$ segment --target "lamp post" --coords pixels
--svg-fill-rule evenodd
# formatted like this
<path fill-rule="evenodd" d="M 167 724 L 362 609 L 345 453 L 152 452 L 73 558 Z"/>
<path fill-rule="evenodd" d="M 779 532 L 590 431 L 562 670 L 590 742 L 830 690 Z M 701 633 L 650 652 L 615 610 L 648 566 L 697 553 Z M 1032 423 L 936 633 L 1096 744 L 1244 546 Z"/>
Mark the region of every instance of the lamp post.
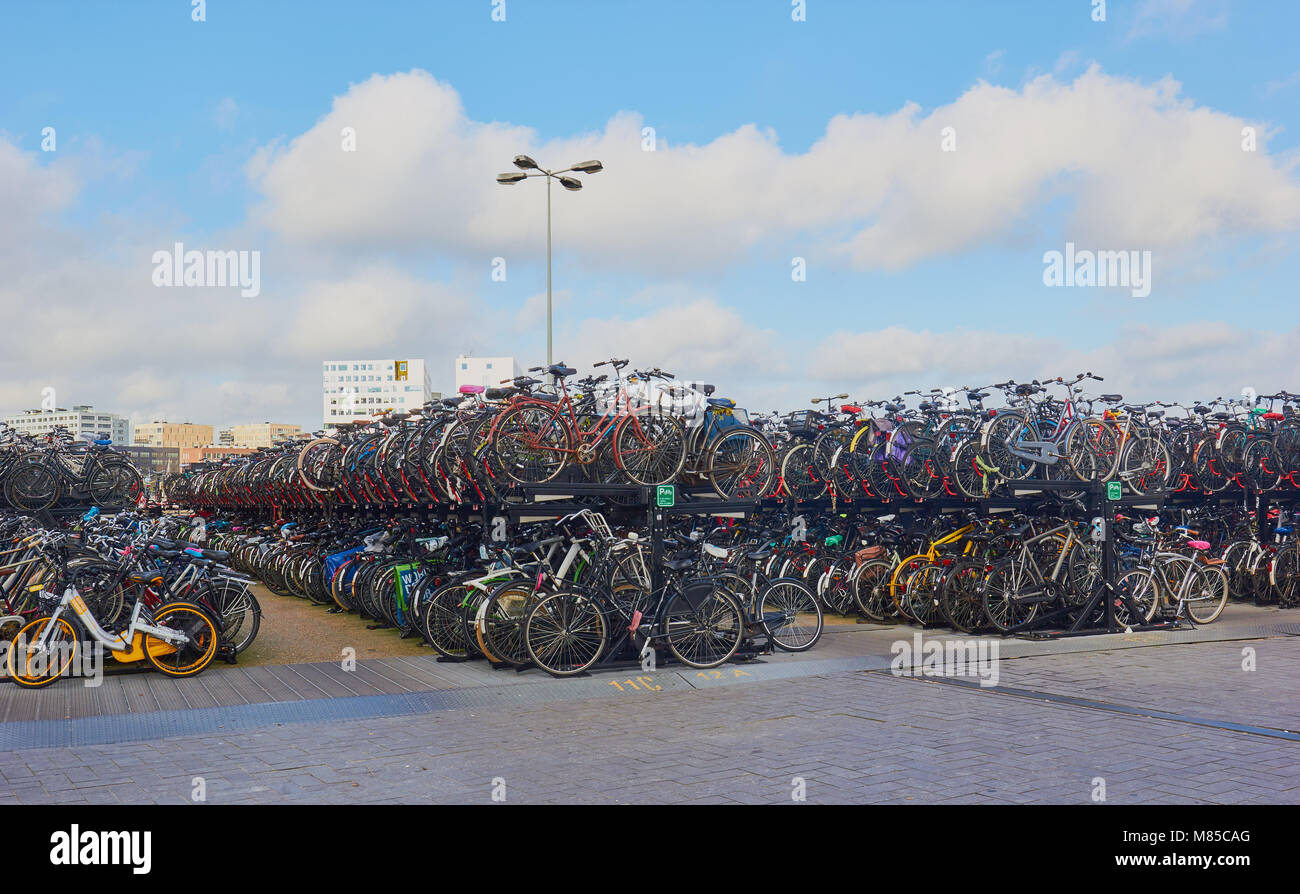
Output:
<path fill-rule="evenodd" d="M 600 161 L 592 160 L 573 165 L 568 170 L 552 171 L 541 168 L 534 159 L 526 155 L 519 155 L 512 161 L 519 171 L 500 174 L 496 179 L 500 185 L 513 185 L 531 177 L 545 177 L 547 183 L 547 366 L 552 365 L 552 289 L 551 256 L 551 180 L 558 180 L 565 189 L 576 192 L 582 188 L 582 182 L 575 177 L 567 176 L 570 172 L 580 172 L 592 175 L 603 170 L 603 165 Z"/>

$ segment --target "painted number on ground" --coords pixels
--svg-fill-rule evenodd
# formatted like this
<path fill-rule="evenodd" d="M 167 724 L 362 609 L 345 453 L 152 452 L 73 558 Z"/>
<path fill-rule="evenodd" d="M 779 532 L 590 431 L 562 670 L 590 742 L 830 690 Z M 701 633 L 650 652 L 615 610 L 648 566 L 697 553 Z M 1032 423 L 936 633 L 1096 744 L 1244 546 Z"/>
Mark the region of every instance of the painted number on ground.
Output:
<path fill-rule="evenodd" d="M 623 681 L 610 681 L 609 685 L 616 687 L 618 691 L 622 692 L 627 691 L 658 691 L 663 688 L 659 685 L 654 683 L 653 678 L 648 676 L 639 676 L 634 679 L 627 679 Z"/>
<path fill-rule="evenodd" d="M 752 675 L 742 670 L 736 668 L 731 670 L 730 676 L 726 671 L 720 670 L 700 671 L 695 675 L 699 678 L 707 680 L 718 680 L 732 678 L 750 677 Z"/>

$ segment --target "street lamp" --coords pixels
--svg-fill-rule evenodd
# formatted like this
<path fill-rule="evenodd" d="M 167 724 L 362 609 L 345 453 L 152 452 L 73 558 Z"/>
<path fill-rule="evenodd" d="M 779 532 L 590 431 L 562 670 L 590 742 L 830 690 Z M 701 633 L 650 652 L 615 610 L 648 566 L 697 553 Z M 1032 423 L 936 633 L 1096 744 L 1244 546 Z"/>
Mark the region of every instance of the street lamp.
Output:
<path fill-rule="evenodd" d="M 512 162 L 520 171 L 499 174 L 496 179 L 500 185 L 513 185 L 531 177 L 546 177 L 547 183 L 547 366 L 552 365 L 552 284 L 551 261 L 551 180 L 558 180 L 566 190 L 575 192 L 582 189 L 582 182 L 575 177 L 565 176 L 571 172 L 594 174 L 603 170 L 603 164 L 597 160 L 585 161 L 560 171 L 552 171 L 541 168 L 535 160 L 526 155 L 517 155 Z"/>

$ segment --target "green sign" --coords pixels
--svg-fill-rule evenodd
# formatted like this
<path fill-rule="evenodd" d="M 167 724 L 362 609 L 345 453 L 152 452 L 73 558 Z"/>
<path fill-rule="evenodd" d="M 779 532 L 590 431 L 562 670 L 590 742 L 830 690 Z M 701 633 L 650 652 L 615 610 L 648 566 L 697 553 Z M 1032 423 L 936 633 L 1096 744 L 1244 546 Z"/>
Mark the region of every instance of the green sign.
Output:
<path fill-rule="evenodd" d="M 675 485 L 658 485 L 656 491 L 656 505 L 662 508 L 673 507 L 675 504 Z"/>
<path fill-rule="evenodd" d="M 1107 499 L 1113 501 L 1117 501 L 1121 499 L 1122 495 L 1122 481 L 1107 481 Z"/>

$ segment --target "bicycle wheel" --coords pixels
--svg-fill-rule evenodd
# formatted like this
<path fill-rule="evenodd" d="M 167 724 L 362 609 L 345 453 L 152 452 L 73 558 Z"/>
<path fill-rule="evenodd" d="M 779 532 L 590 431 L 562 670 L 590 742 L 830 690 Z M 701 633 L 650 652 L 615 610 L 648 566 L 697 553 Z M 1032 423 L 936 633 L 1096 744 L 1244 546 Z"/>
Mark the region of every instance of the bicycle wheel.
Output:
<path fill-rule="evenodd" d="M 1248 567 L 1252 545 L 1252 541 L 1238 541 L 1231 543 L 1225 550 L 1222 557 L 1227 571 L 1230 595 L 1239 598 L 1246 596 L 1249 586 L 1249 578 Z"/>
<path fill-rule="evenodd" d="M 1065 450 L 1070 466 L 1078 480 L 1086 481 L 1107 480 L 1114 476 L 1120 457 L 1120 437 L 1118 431 L 1109 423 L 1099 418 L 1088 418 L 1080 421 L 1070 429 L 1065 442 Z"/>
<path fill-rule="evenodd" d="M 1123 574 L 1116 583 L 1114 592 L 1111 597 L 1114 601 L 1113 610 L 1116 622 L 1120 625 L 1126 627 L 1147 623 L 1154 617 L 1161 600 L 1161 588 L 1156 576 L 1146 569 L 1138 568 Z"/>
<path fill-rule="evenodd" d="M 470 642 L 461 619 L 464 601 L 469 588 L 459 583 L 449 583 L 437 589 L 434 593 L 427 597 L 422 605 L 420 626 L 431 646 L 441 655 L 448 658 L 466 658 L 472 654 Z"/>
<path fill-rule="evenodd" d="M 1273 442 L 1270 438 L 1257 438 L 1249 443 L 1243 451 L 1243 462 L 1246 476 L 1258 492 L 1266 492 L 1275 489 L 1280 483 L 1282 475 L 1282 462 Z"/>
<path fill-rule="evenodd" d="M 735 654 L 745 636 L 745 617 L 742 608 L 718 583 L 708 580 L 696 580 L 688 583 L 668 597 L 659 627 L 671 654 L 686 665 L 697 668 L 711 668 L 726 662 Z"/>
<path fill-rule="evenodd" d="M 787 495 L 797 500 L 818 499 L 827 493 L 827 483 L 818 470 L 813 446 L 807 443 L 800 443 L 789 449 L 782 459 L 780 466 L 780 479 Z"/>
<path fill-rule="evenodd" d="M 1037 468 L 1037 462 L 1014 455 L 1011 451 L 1012 446 L 1027 441 L 1039 441 L 1037 433 L 1021 411 L 1002 411 L 985 424 L 980 436 L 980 452 L 1002 478 L 1020 480 L 1032 477 Z"/>
<path fill-rule="evenodd" d="M 916 440 L 907 447 L 901 461 L 902 477 L 913 497 L 920 499 L 929 499 L 937 496 L 942 492 L 944 480 L 938 461 L 938 446 L 929 438 Z"/>
<path fill-rule="evenodd" d="M 1005 633 L 1030 624 L 1037 615 L 1039 605 L 1044 599 L 1044 586 L 1029 570 L 1025 562 L 1009 560 L 995 566 L 985 580 L 981 595 L 982 609 L 987 622 L 1000 632 Z"/>
<path fill-rule="evenodd" d="M 595 600 L 580 592 L 568 591 L 549 595 L 537 602 L 528 613 L 523 626 L 523 636 L 528 655 L 535 664 L 553 676 L 568 677 L 583 673 L 600 659 L 607 644 L 607 625 L 604 612 Z"/>
<path fill-rule="evenodd" d="M 770 493 L 775 486 L 778 472 L 773 451 L 767 440 L 758 431 L 748 428 L 736 428 L 721 435 L 709 446 L 706 467 L 707 479 L 719 496 L 725 499 L 760 499 Z"/>
<path fill-rule="evenodd" d="M 193 603 L 177 601 L 168 603 L 153 611 L 154 626 L 183 633 L 187 639 L 185 643 L 173 644 L 151 633 L 143 633 L 143 650 L 148 661 L 157 670 L 171 677 L 187 677 L 199 673 L 208 666 L 216 654 L 220 637 L 217 626 L 207 612 Z"/>
<path fill-rule="evenodd" d="M 529 659 L 523 632 L 523 625 L 528 613 L 536 599 L 533 592 L 531 579 L 517 579 L 504 583 L 493 590 L 490 596 L 480 606 L 476 617 L 475 632 L 481 650 L 491 659 L 499 663 L 507 663 L 517 668 L 526 665 Z"/>
<path fill-rule="evenodd" d="M 1141 495 L 1163 487 L 1168 479 L 1170 464 L 1168 449 L 1162 441 L 1152 436 L 1133 434 L 1122 449 L 1118 469 L 1118 477 L 1134 494 Z"/>
<path fill-rule="evenodd" d="M 921 566 L 908 575 L 903 594 L 908 614 L 916 623 L 923 627 L 930 625 L 940 613 L 939 595 L 945 570 L 943 566 L 931 562 Z"/>
<path fill-rule="evenodd" d="M 1300 552 L 1294 544 L 1289 544 L 1278 551 L 1274 560 L 1270 574 L 1270 579 L 1281 607 L 1290 607 L 1300 602 Z"/>
<path fill-rule="evenodd" d="M 35 462 L 21 464 L 11 470 L 4 484 L 4 495 L 7 502 L 17 510 L 27 512 L 38 512 L 51 508 L 59 499 L 62 492 L 61 480 L 57 472 L 44 463 Z"/>
<path fill-rule="evenodd" d="M 984 564 L 966 562 L 952 569 L 943 581 L 939 596 L 939 607 L 943 616 L 953 628 L 961 632 L 971 634 L 976 633 L 984 621 L 979 591 L 984 578 Z"/>
<path fill-rule="evenodd" d="M 260 628 L 261 606 L 248 586 L 229 581 L 225 581 L 215 586 L 209 591 L 207 598 L 221 625 L 222 640 L 232 647 L 236 655 L 245 651 L 256 638 Z"/>
<path fill-rule="evenodd" d="M 929 559 L 923 555 L 914 555 L 904 559 L 899 565 L 894 568 L 890 582 L 889 590 L 895 612 L 908 621 L 914 620 L 909 613 L 906 596 L 907 588 L 907 583 L 914 571 L 929 563 Z"/>
<path fill-rule="evenodd" d="M 763 591 L 758 604 L 761 622 L 773 645 L 780 650 L 790 652 L 802 652 L 812 648 L 822 635 L 824 618 L 816 598 L 809 587 L 795 579 L 784 578 L 775 580 Z"/>
<path fill-rule="evenodd" d="M 49 685 L 69 670 L 77 659 L 79 647 L 78 640 L 74 627 L 66 618 L 59 618 L 54 629 L 50 633 L 42 649 L 34 649 L 33 644 L 51 622 L 51 617 L 45 616 L 30 621 L 19 630 L 11 643 L 7 655 L 7 668 L 10 679 L 20 686 L 27 688 L 38 688 Z"/>
<path fill-rule="evenodd" d="M 852 575 L 855 570 L 852 557 L 843 557 L 831 563 L 827 569 L 816 571 L 818 578 L 812 581 L 818 596 L 827 609 L 845 617 L 856 608 L 855 599 L 855 589 Z M 812 574 L 805 574 L 805 581 L 811 580 Z"/>
<path fill-rule="evenodd" d="M 676 480 L 684 465 L 686 457 L 686 434 L 681 422 L 672 416 L 658 412 L 631 414 L 618 424 L 613 442 L 613 456 L 616 464 L 633 483 L 645 486 L 666 484 Z"/>
<path fill-rule="evenodd" d="M 888 618 L 894 614 L 894 607 L 890 591 L 890 582 L 893 570 L 892 564 L 886 560 L 877 560 L 863 564 L 855 577 L 855 600 L 858 607 L 867 618 L 878 623 L 885 623 Z"/>
<path fill-rule="evenodd" d="M 1209 624 L 1216 620 L 1222 612 L 1226 604 L 1228 596 L 1228 579 L 1222 565 L 1197 565 L 1199 581 L 1193 591 L 1188 594 L 1186 605 L 1189 616 L 1196 624 Z"/>
<path fill-rule="evenodd" d="M 974 438 L 968 438 L 955 449 L 951 460 L 952 478 L 961 494 L 969 499 L 977 500 L 987 498 L 995 488 L 996 480 L 990 467 L 986 472 L 979 453 L 979 441 Z"/>
<path fill-rule="evenodd" d="M 101 463 L 92 474 L 87 484 L 87 490 L 93 503 L 101 507 L 111 509 L 119 509 L 136 503 L 143 488 L 143 480 L 137 470 L 129 464 L 124 462 Z"/>
<path fill-rule="evenodd" d="M 551 410 L 525 404 L 505 411 L 497 421 L 492 443 L 499 465 L 508 477 L 520 483 L 543 483 L 552 480 L 564 469 L 573 451 L 573 438 L 568 425 Z"/>

